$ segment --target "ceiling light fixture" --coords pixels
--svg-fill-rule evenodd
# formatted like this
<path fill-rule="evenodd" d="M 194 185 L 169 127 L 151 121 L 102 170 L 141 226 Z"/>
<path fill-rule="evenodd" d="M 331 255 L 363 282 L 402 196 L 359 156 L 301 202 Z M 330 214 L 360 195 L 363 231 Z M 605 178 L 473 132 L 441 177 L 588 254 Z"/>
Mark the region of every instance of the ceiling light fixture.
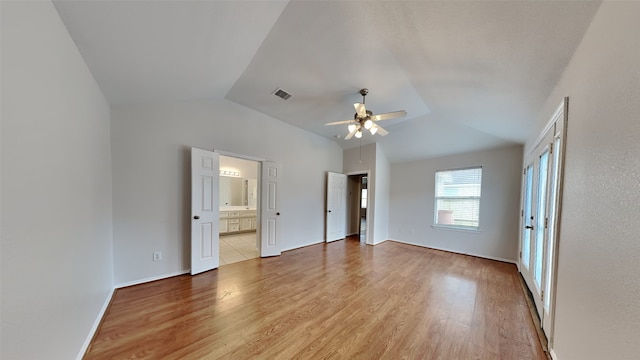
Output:
<path fill-rule="evenodd" d="M 379 121 L 397 118 L 406 116 L 407 112 L 403 110 L 387 113 L 377 114 L 373 115 L 372 111 L 366 109 L 365 104 L 365 98 L 369 91 L 365 87 L 359 91 L 362 96 L 362 103 L 354 103 L 354 107 L 356 111 L 352 120 L 345 120 L 326 123 L 324 125 L 337 125 L 348 124 L 348 133 L 343 139 L 348 140 L 352 137 L 361 138 L 362 136 L 363 128 L 370 131 L 372 135 L 377 134 L 383 136 L 387 135 L 389 132 L 378 124 Z"/>

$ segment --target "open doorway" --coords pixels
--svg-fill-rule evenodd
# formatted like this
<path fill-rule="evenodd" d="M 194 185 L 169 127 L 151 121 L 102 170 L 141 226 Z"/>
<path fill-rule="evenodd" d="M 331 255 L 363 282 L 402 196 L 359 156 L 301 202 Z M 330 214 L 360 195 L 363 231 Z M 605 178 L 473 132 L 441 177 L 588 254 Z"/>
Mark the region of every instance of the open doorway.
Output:
<path fill-rule="evenodd" d="M 256 161 L 221 155 L 219 170 L 219 246 L 220 266 L 226 265 L 250 259 L 259 257 L 260 253 L 257 244 L 258 213 L 257 209 L 258 203 L 258 181 L 259 163 Z"/>
<path fill-rule="evenodd" d="M 366 242 L 367 222 L 368 193 L 367 184 L 368 176 L 361 176 L 360 181 L 360 197 L 359 201 L 360 205 L 360 215 L 358 223 L 359 225 L 359 235 L 361 244 Z"/>
<path fill-rule="evenodd" d="M 367 219 L 368 197 L 368 174 L 355 174 L 353 175 L 348 175 L 348 191 L 347 211 L 348 215 L 348 229 L 347 234 L 350 236 L 358 236 L 361 243 L 366 243 L 367 231 Z"/>
<path fill-rule="evenodd" d="M 225 169 L 220 169 L 220 158 L 223 154 L 219 150 L 210 151 L 192 147 L 191 154 L 191 276 L 220 267 L 220 233 L 230 233 L 237 229 L 244 230 L 248 226 L 255 228 L 256 246 L 260 257 L 280 256 L 281 252 L 281 233 L 279 185 L 282 178 L 282 165 L 276 162 L 246 157 L 224 152 L 224 156 L 253 161 L 258 165 L 257 178 L 256 205 L 255 210 L 250 208 L 249 202 L 245 205 L 233 205 L 224 200 L 220 202 L 220 171 L 226 175 L 243 176 L 240 171 L 226 169 L 229 173 L 224 173 Z M 223 208 L 223 218 L 220 217 L 220 206 L 239 206 L 239 209 L 229 208 Z M 240 214 L 241 210 L 249 213 Z M 255 216 L 255 221 L 250 220 Z"/>

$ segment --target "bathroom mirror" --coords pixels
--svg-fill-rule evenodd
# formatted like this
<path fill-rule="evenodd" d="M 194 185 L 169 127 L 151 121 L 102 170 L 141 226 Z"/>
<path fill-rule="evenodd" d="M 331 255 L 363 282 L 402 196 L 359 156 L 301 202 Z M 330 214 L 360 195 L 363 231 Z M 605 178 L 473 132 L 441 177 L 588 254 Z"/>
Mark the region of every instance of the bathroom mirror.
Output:
<path fill-rule="evenodd" d="M 246 179 L 234 177 L 220 176 L 219 202 L 219 206 L 245 206 L 251 208 L 255 208 L 257 204 L 257 179 Z"/>

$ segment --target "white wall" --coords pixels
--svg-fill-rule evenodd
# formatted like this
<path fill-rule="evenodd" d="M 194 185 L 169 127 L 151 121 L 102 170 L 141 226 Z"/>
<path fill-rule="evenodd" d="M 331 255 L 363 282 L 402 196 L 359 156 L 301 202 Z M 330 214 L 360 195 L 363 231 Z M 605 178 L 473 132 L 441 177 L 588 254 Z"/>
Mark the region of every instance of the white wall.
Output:
<path fill-rule="evenodd" d="M 324 214 L 326 171 L 340 171 L 342 167 L 342 151 L 336 143 L 226 100 L 218 100 L 151 105 L 112 106 L 112 136 L 114 223 L 114 255 L 116 284 L 120 284 L 178 273 L 190 268 L 190 147 L 221 150 L 283 163 L 281 215 L 283 251 L 324 241 Z M 152 262 L 153 251 L 162 251 L 164 260 Z"/>
<path fill-rule="evenodd" d="M 375 245 L 389 239 L 389 229 L 390 185 L 390 163 L 381 146 L 376 146 L 375 169 L 375 189 L 375 205 L 374 224 L 375 235 L 373 240 Z"/>
<path fill-rule="evenodd" d="M 397 241 L 444 250 L 515 262 L 517 258 L 522 154 L 522 146 L 510 147 L 391 165 L 391 180 L 389 228 L 390 238 Z M 470 167 L 482 166 L 482 183 L 480 209 L 480 231 L 470 231 L 434 228 L 435 172 L 441 170 Z"/>
<path fill-rule="evenodd" d="M 109 106 L 85 64 L 51 2 L 2 2 L 1 34 L 2 52 L 2 222 L 1 226 L 2 246 L 2 350 L 1 359 L 73 359 L 79 354 L 113 286 L 112 240 L 111 169 L 109 130 Z"/>
<path fill-rule="evenodd" d="M 558 259 L 555 330 L 553 349 L 558 360 L 637 359 L 640 352 L 640 243 L 638 233 L 640 213 L 640 49 L 638 38 L 640 31 L 640 2 L 609 2 L 605 1 L 601 6 L 561 79 L 549 98 L 538 119 L 538 131 L 528 140 L 529 147 L 564 96 L 569 96 L 566 162 Z"/>

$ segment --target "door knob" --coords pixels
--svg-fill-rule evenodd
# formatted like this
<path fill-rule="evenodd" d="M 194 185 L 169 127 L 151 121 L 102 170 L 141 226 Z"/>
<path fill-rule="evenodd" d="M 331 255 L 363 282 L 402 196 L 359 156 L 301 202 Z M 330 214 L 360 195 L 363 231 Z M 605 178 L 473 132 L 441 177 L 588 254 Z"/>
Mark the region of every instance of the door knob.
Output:
<path fill-rule="evenodd" d="M 530 226 L 529 225 L 525 226 L 526 229 L 530 229 L 533 230 L 533 226 Z"/>
<path fill-rule="evenodd" d="M 276 215 L 279 216 L 280 214 L 281 213 L 277 212 Z"/>
<path fill-rule="evenodd" d="M 200 217 L 196 215 L 197 216 L 192 217 L 197 220 L 201 218 Z"/>
<path fill-rule="evenodd" d="M 328 210 L 329 213 L 331 213 L 331 210 Z"/>

